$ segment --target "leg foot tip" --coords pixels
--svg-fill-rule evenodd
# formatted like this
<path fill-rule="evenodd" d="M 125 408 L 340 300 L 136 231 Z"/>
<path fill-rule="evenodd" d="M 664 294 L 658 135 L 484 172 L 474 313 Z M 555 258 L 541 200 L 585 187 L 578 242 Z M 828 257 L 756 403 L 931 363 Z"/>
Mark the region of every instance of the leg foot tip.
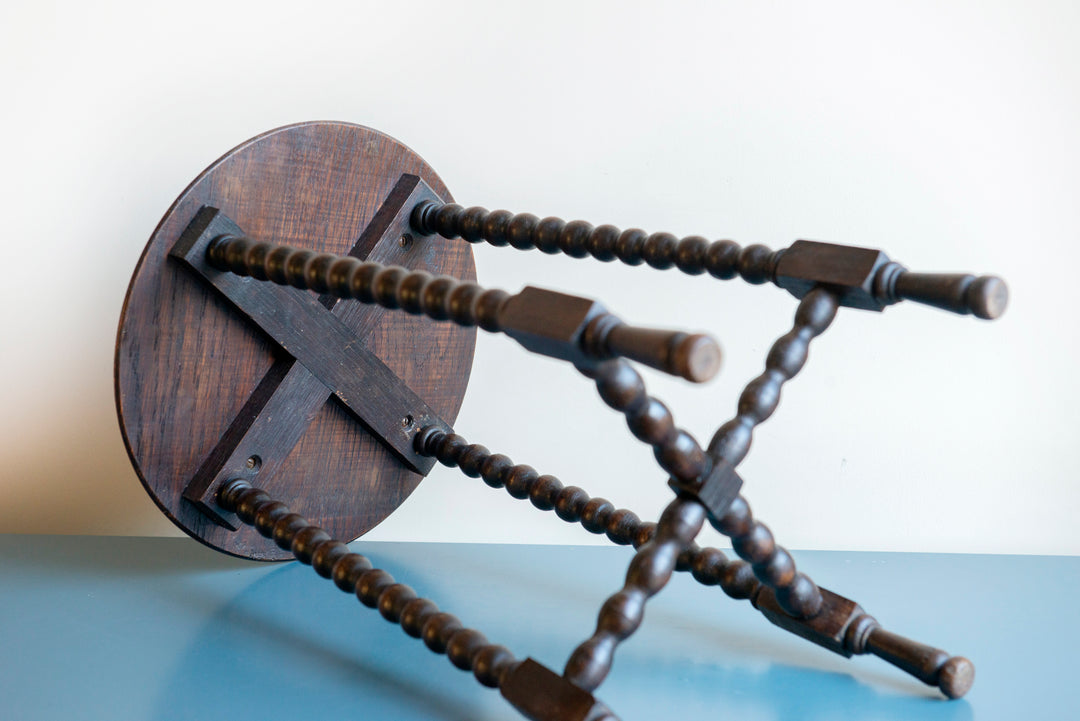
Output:
<path fill-rule="evenodd" d="M 941 668 L 937 685 L 948 698 L 955 699 L 962 697 L 970 690 L 974 680 L 975 671 L 973 663 L 966 658 L 957 656 L 949 658 Z"/>

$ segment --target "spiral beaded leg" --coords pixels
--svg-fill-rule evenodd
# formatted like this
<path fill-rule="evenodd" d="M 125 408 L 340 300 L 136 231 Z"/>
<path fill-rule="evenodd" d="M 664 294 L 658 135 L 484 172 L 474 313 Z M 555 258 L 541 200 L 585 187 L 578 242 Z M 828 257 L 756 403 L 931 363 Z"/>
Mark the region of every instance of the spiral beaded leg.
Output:
<path fill-rule="evenodd" d="M 679 497 L 666 508 L 657 525 L 643 523 L 632 511 L 616 508 L 604 498 L 590 498 L 584 490 L 574 486 L 565 487 L 555 476 L 541 476 L 529 465 L 516 465 L 505 455 L 492 453 L 484 446 L 467 443 L 463 437 L 434 428 L 421 430 L 416 442 L 418 451 L 435 457 L 446 466 L 458 465 L 466 475 L 483 478 L 492 487 L 504 487 L 515 498 L 529 498 L 538 509 L 552 510 L 569 523 L 580 520 L 585 528 L 595 533 L 606 533 L 612 541 L 624 545 L 632 543 L 639 549 L 628 570 L 624 587 L 606 601 L 600 612 L 595 633 L 574 651 L 566 666 L 564 677 L 587 692 L 595 690 L 611 670 L 616 647 L 639 627 L 643 619 L 645 602 L 665 586 L 674 570 L 690 570 L 696 579 L 706 585 L 720 584 L 725 593 L 735 598 L 750 598 L 757 585 L 746 563 L 730 561 L 717 549 L 697 547 L 693 541 L 704 523 L 705 511 L 696 501 Z"/>
<path fill-rule="evenodd" d="M 516 214 L 426 200 L 416 205 L 409 220 L 414 231 L 422 235 L 438 234 L 451 239 L 460 237 L 471 243 L 485 241 L 495 246 L 512 246 L 523 251 L 535 248 L 550 254 L 562 253 L 574 258 L 592 257 L 605 262 L 617 259 L 632 266 L 644 263 L 656 269 L 676 268 L 692 276 L 707 273 L 722 280 L 740 276 L 751 284 L 774 283 L 801 299 L 812 288 L 822 284 L 840 289 L 842 305 L 876 311 L 905 299 L 961 314 L 971 314 L 984 319 L 997 319 L 1004 311 L 1009 297 L 1004 281 L 994 276 L 913 273 L 874 249 L 798 240 L 789 248 L 773 251 L 761 244 L 742 247 L 730 240 L 709 241 L 700 236 L 682 238 L 663 232 L 648 234 L 638 228 L 622 231 L 608 224 L 595 227 L 584 221 L 567 222 L 555 217 L 540 219 L 530 213 Z"/>
<path fill-rule="evenodd" d="M 737 415 L 718 429 L 709 446 L 709 455 L 736 466 L 746 455 L 750 446 L 754 427 L 772 415 L 778 405 L 782 384 L 798 373 L 806 362 L 810 340 L 826 330 L 836 314 L 838 303 L 835 293 L 818 287 L 806 295 L 796 310 L 794 328 L 774 343 L 767 357 L 765 371 L 748 385 L 740 397 Z M 785 611 L 798 618 L 814 616 L 822 606 L 820 590 L 810 578 L 796 570 L 794 559 L 787 550 L 777 544 L 769 528 L 754 519 L 748 504 L 741 495 L 731 505 L 722 517 L 708 519 L 719 532 L 732 538 L 733 548 L 740 558 L 750 563 L 757 578 L 776 592 L 777 600 Z"/>
<path fill-rule="evenodd" d="M 706 513 L 704 507 L 694 499 L 679 497 L 665 509 L 651 539 L 640 547 L 629 567 L 623 588 L 607 599 L 601 609 L 594 634 L 575 649 L 564 670 L 564 676 L 576 685 L 589 691 L 595 690 L 611 670 L 616 646 L 635 632 L 643 620 L 646 601 L 666 585 L 680 557 L 688 548 L 703 525 Z M 610 407 L 623 413 L 633 434 L 653 447 L 655 457 L 663 469 L 679 480 L 690 482 L 700 478 L 710 463 L 694 438 L 675 426 L 673 416 L 664 404 L 647 394 L 641 376 L 625 362 L 616 359 L 581 371 L 595 381 L 601 396 Z"/>
<path fill-rule="evenodd" d="M 666 405 L 646 392 L 643 379 L 635 369 L 624 361 L 617 359 L 602 363 L 591 369 L 578 368 L 584 375 L 594 380 L 600 396 L 608 406 L 624 414 L 628 426 L 636 438 L 652 446 L 657 461 L 664 470 L 680 480 L 689 482 L 699 478 L 707 469 L 709 462 L 704 451 L 690 434 L 675 426 L 674 417 Z"/>
<path fill-rule="evenodd" d="M 606 262 L 616 260 L 634 266 L 644 263 L 656 269 L 676 268 L 689 275 L 700 275 L 706 272 L 719 279 L 730 279 L 739 276 L 754 285 L 771 281 L 779 254 L 762 245 L 753 245 L 742 248 L 730 239 L 711 242 L 700 236 L 690 236 L 680 240 L 670 233 L 661 232 L 649 234 L 639 229 L 620 230 L 610 225 L 593 226 L 583 221 L 567 222 L 555 217 L 541 219 L 531 214 L 514 214 L 504 210 L 490 212 L 480 207 L 463 208 L 459 205 L 425 201 L 414 209 L 411 219 L 413 230 L 423 235 L 438 234 L 447 238 L 462 238 L 471 243 L 485 241 L 495 246 L 510 246 L 522 250 L 536 249 L 549 254 L 562 253 L 575 258 L 591 257 Z"/>
<path fill-rule="evenodd" d="M 361 554 L 351 552 L 343 542 L 332 539 L 324 529 L 315 526 L 266 493 L 242 480 L 234 480 L 225 485 L 219 493 L 219 502 L 224 509 L 236 513 L 242 522 L 255 527 L 262 536 L 273 539 L 280 548 L 291 551 L 300 562 L 312 566 L 319 575 L 332 580 L 341 590 L 355 594 L 364 605 L 376 609 L 389 621 L 398 623 L 408 635 L 422 639 L 429 649 L 437 653 L 445 653 L 453 665 L 462 670 L 471 671 L 479 682 L 496 689 L 517 662 L 509 650 L 502 646 L 488 643 L 483 634 L 476 630 L 465 628 L 454 615 L 440 611 L 432 601 L 419 597 L 409 586 L 399 583 L 387 572 L 373 567 L 370 561 Z"/>
<path fill-rule="evenodd" d="M 706 335 L 633 327 L 623 322 L 594 301 L 531 287 L 515 295 L 445 276 L 437 278 L 426 272 L 359 260 L 353 257 L 333 255 L 262 242 L 235 235 L 215 238 L 207 248 L 207 260 L 212 267 L 261 280 L 373 304 L 467 327 L 476 326 L 490 332 L 504 332 L 531 351 L 581 364 L 592 364 L 616 357 L 626 357 L 697 383 L 710 379 L 719 369 L 720 352 L 715 340 Z"/>
<path fill-rule="evenodd" d="M 607 599 L 601 608 L 593 635 L 574 650 L 565 667 L 564 676 L 576 685 L 588 691 L 596 690 L 612 668 L 616 646 L 637 630 L 643 620 L 646 601 L 665 586 L 675 568 L 679 555 L 690 545 L 705 521 L 705 510 L 698 502 L 684 498 L 675 498 L 662 513 L 653 538 L 638 551 L 630 565 L 623 588 Z"/>
<path fill-rule="evenodd" d="M 426 272 L 362 261 L 353 257 L 321 253 L 239 237 L 216 238 L 207 249 L 207 259 L 214 267 L 262 280 L 379 305 L 389 309 L 399 309 L 415 315 L 425 315 L 435 320 L 448 320 L 463 326 L 477 326 L 490 332 L 499 332 L 498 310 L 512 295 L 500 289 L 485 290 L 478 284 L 444 276 L 435 277 Z"/>
<path fill-rule="evenodd" d="M 806 295 L 797 308 L 792 329 L 773 344 L 767 357 L 764 372 L 748 384 L 740 396 L 736 416 L 721 426 L 714 435 L 708 449 L 711 456 L 722 459 L 734 466 L 743 460 L 750 448 L 754 428 L 772 415 L 778 405 L 783 384 L 795 376 L 806 363 L 810 341 L 825 331 L 834 319 L 839 306 L 836 294 L 826 288 L 817 288 Z"/>
<path fill-rule="evenodd" d="M 607 599 L 601 609 L 593 635 L 575 649 L 564 670 L 564 676 L 574 684 L 588 691 L 596 690 L 610 671 L 618 644 L 633 634 L 643 621 L 645 602 L 666 585 L 680 558 L 688 549 L 703 525 L 706 513 L 704 507 L 694 499 L 679 496 L 665 509 L 651 539 L 639 548 L 629 567 L 623 588 Z M 647 394 L 641 376 L 623 360 L 613 360 L 588 368 L 580 368 L 581 372 L 595 381 L 601 397 L 610 407 L 623 413 L 633 434 L 653 447 L 655 457 L 663 469 L 681 481 L 694 482 L 708 470 L 710 463 L 704 452 L 691 435 L 676 427 L 671 413 L 663 403 Z"/>
<path fill-rule="evenodd" d="M 743 497 L 739 496 L 732 502 L 727 513 L 720 519 L 710 520 L 715 528 L 732 539 L 733 549 L 737 555 L 749 564 L 758 580 L 775 591 L 777 600 L 784 611 L 796 618 L 806 618 L 815 615 L 822 607 L 822 597 L 816 584 L 807 576 L 797 570 L 794 559 L 785 548 L 777 544 L 769 528 L 753 518 L 749 505 Z"/>
<path fill-rule="evenodd" d="M 655 536 L 657 524 L 643 521 L 632 511 L 616 507 L 606 499 L 590 497 L 586 491 L 576 486 L 566 486 L 553 475 L 541 475 L 531 466 L 514 463 L 508 456 L 492 453 L 482 445 L 469 443 L 462 437 L 433 426 L 422 430 L 416 437 L 416 448 L 419 453 L 437 458 L 444 465 L 459 468 L 467 476 L 481 479 L 492 488 L 504 488 L 514 499 L 529 499 L 533 506 L 541 510 L 552 511 L 565 522 L 578 523 L 590 533 L 603 534 L 616 545 L 631 545 L 638 550 Z M 692 544 L 677 558 L 675 571 L 690 571 L 696 580 L 706 586 L 719 585 L 728 596 L 738 599 L 751 598 L 758 584 L 748 563 L 737 559 L 729 560 L 721 550 Z"/>

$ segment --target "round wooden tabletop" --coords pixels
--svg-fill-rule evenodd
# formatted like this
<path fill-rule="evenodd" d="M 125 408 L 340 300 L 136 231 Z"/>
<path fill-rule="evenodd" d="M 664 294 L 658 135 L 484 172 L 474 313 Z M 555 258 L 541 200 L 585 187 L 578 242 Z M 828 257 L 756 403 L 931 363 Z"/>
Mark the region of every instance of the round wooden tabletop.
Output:
<path fill-rule="evenodd" d="M 291 359 L 217 293 L 167 253 L 203 205 L 217 207 L 253 238 L 339 254 L 348 254 L 403 173 L 421 177 L 445 202 L 452 200 L 441 180 L 419 156 L 392 138 L 368 128 L 344 123 L 312 122 L 272 130 L 233 149 L 204 171 L 176 200 L 150 238 L 129 286 L 119 327 L 115 366 L 116 400 L 126 447 L 143 485 L 167 516 L 188 534 L 214 548 L 238 556 L 263 560 L 282 560 L 293 557 L 243 524 L 235 532 L 213 522 L 181 495 L 272 368 Z M 423 477 L 406 469 L 334 399 L 329 397 L 316 411 L 297 442 L 273 470 L 259 470 L 257 460 L 246 469 L 251 481 L 340 539 L 353 540 L 372 528 L 404 501 Z M 448 423 L 455 421 L 470 374 L 476 330 L 388 310 L 362 343 Z M 418 237 L 415 247 L 396 264 L 470 280 L 476 279 L 472 253 L 468 243 Z"/>

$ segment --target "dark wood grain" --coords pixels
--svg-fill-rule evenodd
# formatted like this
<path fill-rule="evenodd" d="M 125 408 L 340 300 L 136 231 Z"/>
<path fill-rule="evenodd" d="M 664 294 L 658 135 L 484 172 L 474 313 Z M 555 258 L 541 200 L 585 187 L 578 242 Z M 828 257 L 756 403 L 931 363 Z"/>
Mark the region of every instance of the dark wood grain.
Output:
<path fill-rule="evenodd" d="M 124 440 L 141 481 L 165 514 L 187 533 L 216 549 L 248 558 L 282 560 L 292 556 L 268 544 L 247 526 L 234 532 L 215 524 L 182 498 L 183 489 L 205 461 L 275 363 L 285 361 L 259 330 L 250 326 L 225 302 L 178 264 L 166 262 L 167 252 L 203 204 L 219 208 L 251 235 L 322 252 L 349 253 L 403 173 L 419 176 L 444 200 L 451 198 L 441 180 L 421 158 L 391 137 L 365 127 L 337 123 L 309 123 L 273 130 L 232 150 L 208 168 L 178 198 L 152 235 L 129 286 L 118 333 L 116 361 L 116 398 Z M 408 470 L 336 403 L 325 403 L 276 473 L 257 473 L 258 483 L 336 537 L 352 540 L 376 525 L 410 494 L 422 477 Z M 372 330 L 365 345 L 447 422 L 455 420 L 470 373 L 476 330 L 398 314 Z M 433 244 L 417 238 L 399 264 L 468 280 L 476 278 L 471 251 L 466 244 Z"/>
<path fill-rule="evenodd" d="M 294 363 L 291 356 L 272 367 L 184 491 L 183 496 L 196 505 L 202 513 L 224 527 L 236 530 L 238 526 L 231 514 L 222 513 L 215 499 L 216 490 L 229 478 L 253 478 L 257 473 L 275 474 L 331 393 L 304 365 Z M 407 259 L 412 244 L 400 242 L 409 229 L 408 211 L 419 200 L 438 196 L 418 176 L 403 174 L 349 253 L 349 257 L 392 263 Z M 337 298 L 324 294 L 319 300 L 323 307 L 350 326 L 360 328 L 362 333 L 369 333 L 379 322 L 384 309 L 351 303 L 339 303 Z M 192 224 L 199 223 L 199 216 L 211 211 L 204 209 Z M 412 469 L 425 474 L 427 469 Z"/>
<path fill-rule="evenodd" d="M 364 348 L 366 337 L 382 315 L 358 314 L 360 332 L 354 333 L 339 315 L 327 309 L 314 295 L 267 282 L 254 281 L 213 268 L 207 261 L 206 248 L 216 236 L 242 234 L 242 230 L 215 208 L 204 207 L 169 255 L 183 263 L 210 286 L 218 291 L 246 318 L 298 362 L 289 372 L 304 369 L 343 405 L 373 435 L 408 468 L 417 473 L 426 474 L 435 462 L 414 452 L 412 438 L 418 428 L 430 424 L 449 426 L 376 356 Z M 341 309 L 368 311 L 368 307 L 342 303 Z M 304 411 L 312 407 L 306 403 L 307 392 L 301 392 L 305 399 Z M 291 416 L 300 415 L 287 408 L 282 410 Z M 289 423 L 291 419 L 279 419 L 280 423 Z"/>

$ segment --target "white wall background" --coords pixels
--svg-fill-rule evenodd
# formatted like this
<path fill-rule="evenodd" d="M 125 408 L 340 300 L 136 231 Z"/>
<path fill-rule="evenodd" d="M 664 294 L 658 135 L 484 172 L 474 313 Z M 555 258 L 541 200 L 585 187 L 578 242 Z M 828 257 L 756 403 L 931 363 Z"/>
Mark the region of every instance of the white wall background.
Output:
<path fill-rule="evenodd" d="M 376 127 L 406 142 L 432 163 L 460 202 L 782 247 L 801 237 L 882 248 L 914 269 L 997 272 L 1009 280 L 1013 303 L 1002 321 L 986 323 L 908 304 L 876 314 L 848 310 L 814 347 L 805 373 L 787 387 L 778 413 L 760 429 L 743 470 L 750 503 L 788 547 L 1080 554 L 1080 485 L 1076 481 L 1078 293 L 1074 277 L 1080 262 L 1080 8 L 1075 2 L 698 3 L 584 2 L 232 3 L 220 1 L 159 5 L 145 2 L 8 2 L 0 5 L 0 124 L 3 281 L 0 292 L 0 533 L 178 534 L 143 493 L 123 449 L 112 400 L 111 367 L 116 324 L 128 278 L 151 231 L 173 199 L 202 168 L 236 143 L 275 126 L 308 119 L 348 120 Z M 649 453 L 570 368 L 526 354 L 506 338 L 484 335 L 458 428 L 465 436 L 654 519 L 671 496 Z M 479 246 L 476 261 L 482 282 L 514 290 L 530 282 L 597 297 L 633 322 L 711 330 L 725 346 L 727 364 L 718 380 L 699 388 L 649 373 L 650 388 L 702 442 L 732 413 L 742 385 L 760 371 L 770 342 L 788 329 L 796 302 L 779 289 Z M 600 540 L 441 466 L 371 539 L 576 543 Z"/>

